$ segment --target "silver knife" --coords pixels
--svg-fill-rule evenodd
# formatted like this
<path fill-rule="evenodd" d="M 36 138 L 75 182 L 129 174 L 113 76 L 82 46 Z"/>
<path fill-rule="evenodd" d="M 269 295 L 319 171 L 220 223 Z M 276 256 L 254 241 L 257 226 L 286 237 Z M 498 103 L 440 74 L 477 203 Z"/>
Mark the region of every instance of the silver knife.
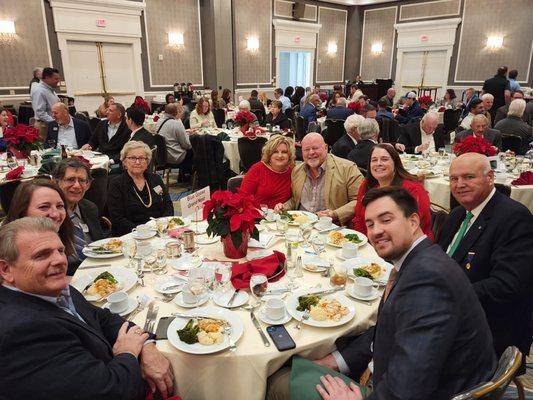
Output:
<path fill-rule="evenodd" d="M 152 319 L 153 313 L 153 311 L 155 303 L 153 301 L 149 303 L 147 314 L 144 326 L 143 328 L 144 332 L 146 332 Z"/>
<path fill-rule="evenodd" d="M 194 314 L 178 313 L 174 313 L 170 315 L 177 318 L 194 319 L 194 318 L 207 319 L 211 319 L 214 317 L 200 314 Z"/>
<path fill-rule="evenodd" d="M 111 264 L 94 264 L 96 265 L 84 266 L 79 269 L 87 269 L 98 268 L 111 267 Z"/>
<path fill-rule="evenodd" d="M 317 292 L 309 293 L 308 293 L 303 296 L 318 295 L 326 295 L 334 293 L 340 291 L 344 290 L 345 286 L 343 285 L 342 285 L 335 288 Z"/>
<path fill-rule="evenodd" d="M 232 295 L 227 304 L 228 307 L 230 307 L 233 303 L 236 297 L 238 290 L 237 288 L 234 293 Z"/>
<path fill-rule="evenodd" d="M 282 294 L 288 292 L 292 291 L 291 290 L 287 288 L 282 288 L 284 289 L 273 289 L 266 292 L 265 293 L 264 295 L 271 295 Z"/>
<path fill-rule="evenodd" d="M 165 291 L 171 290 L 182 287 L 185 283 L 184 282 L 180 282 L 182 283 L 175 284 L 162 288 Z"/>
<path fill-rule="evenodd" d="M 266 347 L 270 347 L 270 343 L 267 337 L 262 330 L 262 329 L 253 311 L 251 311 L 250 314 L 252 322 L 259 333 L 262 339 L 264 344 Z"/>

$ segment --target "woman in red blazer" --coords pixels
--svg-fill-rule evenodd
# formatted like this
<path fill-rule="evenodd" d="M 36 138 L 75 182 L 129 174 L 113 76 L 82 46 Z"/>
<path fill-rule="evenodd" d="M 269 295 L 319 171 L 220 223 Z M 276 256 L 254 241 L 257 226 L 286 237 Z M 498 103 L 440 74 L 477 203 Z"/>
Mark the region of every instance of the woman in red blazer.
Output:
<path fill-rule="evenodd" d="M 403 186 L 417 201 L 421 221 L 420 224 L 423 231 L 432 241 L 434 239 L 431 227 L 430 201 L 428 193 L 415 176 L 406 171 L 396 150 L 389 143 L 383 143 L 375 145 L 370 155 L 368 163 L 369 169 L 366 177 L 361 184 L 358 192 L 354 218 L 352 221 L 354 229 L 365 234 L 367 230 L 365 222 L 365 209 L 362 204 L 362 199 L 368 190 L 378 187 L 391 186 Z"/>

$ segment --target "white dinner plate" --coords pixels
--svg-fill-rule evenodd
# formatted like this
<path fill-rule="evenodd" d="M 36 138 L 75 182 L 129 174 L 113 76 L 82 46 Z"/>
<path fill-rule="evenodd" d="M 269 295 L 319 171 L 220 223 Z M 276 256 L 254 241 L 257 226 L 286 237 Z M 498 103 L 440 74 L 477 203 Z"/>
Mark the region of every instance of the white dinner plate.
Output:
<path fill-rule="evenodd" d="M 178 258 L 167 258 L 167 265 L 171 267 L 176 270 L 188 270 L 196 268 L 202 265 L 202 259 L 198 256 L 193 256 L 189 254 L 184 254 Z"/>
<path fill-rule="evenodd" d="M 88 271 L 82 275 L 75 275 L 72 281 L 72 285 L 85 296 L 88 301 L 98 301 L 102 298 L 98 296 L 85 294 L 83 292 L 85 288 L 92 283 L 97 276 L 106 271 L 112 274 L 118 282 L 118 287 L 117 291 L 124 291 L 126 292 L 133 288 L 137 282 L 137 277 L 133 269 L 127 269 L 123 267 L 112 267 L 102 270 L 94 271 Z M 79 271 L 84 271 L 83 269 Z"/>
<path fill-rule="evenodd" d="M 235 297 L 230 307 L 228 303 L 232 296 L 233 296 L 234 290 L 232 290 L 225 293 L 215 293 L 212 298 L 215 303 L 219 306 L 226 308 L 232 308 L 239 307 L 247 303 L 249 299 L 249 296 L 247 292 L 243 290 L 239 290 L 235 296 Z"/>
<path fill-rule="evenodd" d="M 207 229 L 208 225 L 206 221 L 202 221 L 197 223 L 196 222 L 192 222 L 189 226 L 188 228 L 194 232 L 199 235 L 201 234 L 205 234 Z"/>
<path fill-rule="evenodd" d="M 310 272 L 322 272 L 326 270 L 329 266 L 329 262 L 326 260 L 316 255 L 303 254 L 302 259 L 302 265 L 304 269 Z M 309 265 L 314 265 L 315 267 L 316 268 L 309 267 Z"/>
<path fill-rule="evenodd" d="M 155 291 L 162 294 L 172 294 L 180 292 L 183 286 L 188 283 L 184 280 L 170 276 L 172 277 L 165 277 L 156 281 L 153 286 Z M 173 289 L 165 289 L 170 286 L 174 287 Z M 173 286 L 180 285 L 178 288 Z"/>
<path fill-rule="evenodd" d="M 324 296 L 321 298 L 332 299 L 336 299 L 342 305 L 348 308 L 348 314 L 344 316 L 338 321 L 329 320 L 323 321 L 316 321 L 310 317 L 310 318 L 301 322 L 304 324 L 316 327 L 334 327 L 343 325 L 353 319 L 355 315 L 355 309 L 351 300 L 350 300 L 344 295 L 339 292 Z M 286 299 L 287 312 L 295 319 L 299 321 L 302 319 L 303 312 L 297 310 L 298 302 L 298 296 L 309 294 L 309 289 L 302 290 L 299 290 Z"/>
<path fill-rule="evenodd" d="M 318 216 L 312 212 L 296 210 L 289 210 L 291 211 L 287 211 L 287 213 L 293 216 L 300 215 L 304 215 L 308 218 L 306 222 L 309 223 L 314 223 L 318 220 Z M 288 224 L 294 226 L 298 226 L 301 224 L 298 222 L 293 221 Z"/>
<path fill-rule="evenodd" d="M 221 240 L 219 236 L 213 236 L 213 237 L 206 235 L 208 234 L 203 234 L 195 237 L 195 242 L 200 245 L 206 245 L 215 243 Z"/>
<path fill-rule="evenodd" d="M 190 320 L 186 318 L 175 318 L 170 324 L 167 331 L 167 336 L 170 343 L 179 350 L 192 354 L 209 354 L 218 352 L 225 349 L 229 346 L 229 338 L 225 335 L 222 343 L 208 346 L 197 343 L 190 345 L 181 341 L 176 330 L 182 329 Z M 235 343 L 240 339 L 244 331 L 244 326 L 238 315 L 232 311 L 221 308 L 209 307 L 191 311 L 191 315 L 199 315 L 211 318 L 224 320 L 228 322 L 231 327 L 231 337 Z"/>
<path fill-rule="evenodd" d="M 126 309 L 118 314 L 119 315 L 124 317 L 125 316 L 129 315 L 138 305 L 138 301 L 133 297 L 128 297 L 128 305 Z M 107 301 L 103 306 L 102 308 L 104 308 L 108 309 L 109 308 L 109 304 Z M 113 313 L 111 310 L 109 311 Z"/>
<path fill-rule="evenodd" d="M 381 266 L 382 271 L 380 276 L 373 280 L 381 286 L 386 285 L 391 271 L 393 267 L 393 265 L 383 260 L 379 259 L 368 259 L 359 257 L 344 261 L 342 264 L 346 269 L 349 278 L 354 279 L 353 269 L 361 266 L 370 264 L 371 263 L 375 263 Z"/>
<path fill-rule="evenodd" d="M 349 234 L 357 234 L 359 239 L 361 240 L 361 242 L 355 244 L 360 247 L 364 245 L 368 242 L 368 238 L 362 233 L 351 229 L 345 229 L 347 228 L 337 231 L 344 235 Z M 342 248 L 342 244 L 335 244 L 330 241 L 329 233 L 327 239 L 327 244 L 333 246 L 333 247 Z"/>
<path fill-rule="evenodd" d="M 89 247 L 85 247 L 81 250 L 85 256 L 89 258 L 100 259 L 107 259 L 117 257 L 123 255 L 122 249 L 121 248 L 119 252 L 113 253 L 99 254 L 92 252 L 90 248 Z M 124 241 L 120 238 L 106 238 L 108 239 L 103 239 L 90 243 L 90 246 L 98 246 L 103 245 L 112 239 L 118 239 L 122 241 Z"/>

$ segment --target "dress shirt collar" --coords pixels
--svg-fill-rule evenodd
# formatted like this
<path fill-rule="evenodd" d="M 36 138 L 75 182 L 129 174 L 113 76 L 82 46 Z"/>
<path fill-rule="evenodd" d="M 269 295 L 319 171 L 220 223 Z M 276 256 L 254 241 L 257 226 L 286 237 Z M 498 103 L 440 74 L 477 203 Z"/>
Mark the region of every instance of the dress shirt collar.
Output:
<path fill-rule="evenodd" d="M 478 206 L 471 210 L 468 210 L 473 214 L 473 218 L 471 220 L 471 225 L 474 220 L 478 217 L 486 205 L 494 195 L 496 191 L 496 188 L 493 188 L 492 190 L 482 203 L 481 202 Z"/>
<path fill-rule="evenodd" d="M 65 129 L 71 127 L 73 128 L 74 126 L 73 122 L 73 118 L 69 115 L 69 121 L 68 123 L 64 125 L 60 125 L 58 124 L 60 127 Z"/>
<path fill-rule="evenodd" d="M 353 142 L 355 146 L 356 144 L 357 146 L 358 142 L 355 138 L 348 134 L 347 135 Z"/>
<path fill-rule="evenodd" d="M 395 269 L 399 272 L 402 265 L 405 260 L 412 250 L 421 242 L 427 237 L 426 235 L 422 235 L 421 237 L 414 241 L 410 247 L 404 254 L 404 255 L 397 260 L 392 260 Z"/>
<path fill-rule="evenodd" d="M 313 179 L 318 179 L 325 173 L 326 169 L 327 157 L 326 160 L 318 167 L 319 171 L 319 173 L 317 177 L 316 178 L 312 176 L 311 172 L 311 168 L 306 164 L 305 165 L 305 169 L 307 176 Z"/>
<path fill-rule="evenodd" d="M 35 297 L 39 298 L 55 305 L 57 305 L 57 302 L 58 296 L 50 296 L 40 295 L 28 292 L 23 291 L 19 289 L 4 282 L 2 286 L 13 291 L 22 293 Z M 63 290 L 67 289 L 68 291 L 68 285 L 67 288 L 63 289 Z"/>
<path fill-rule="evenodd" d="M 112 129 L 117 129 L 120 125 L 121 121 L 119 121 L 113 124 L 114 123 L 109 122 L 109 119 L 108 122 L 108 127 Z"/>
<path fill-rule="evenodd" d="M 139 127 L 131 132 L 130 139 L 131 140 L 136 132 L 143 128 L 141 125 L 140 127 Z"/>

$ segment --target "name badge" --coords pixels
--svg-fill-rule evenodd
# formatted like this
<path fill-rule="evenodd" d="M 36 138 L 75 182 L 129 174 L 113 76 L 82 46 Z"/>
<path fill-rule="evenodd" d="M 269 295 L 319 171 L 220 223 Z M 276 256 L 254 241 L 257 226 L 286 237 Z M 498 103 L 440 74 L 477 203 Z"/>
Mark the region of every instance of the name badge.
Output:
<path fill-rule="evenodd" d="M 84 233 L 89 233 L 89 229 L 87 224 L 83 223 L 80 223 L 80 225 Z"/>
<path fill-rule="evenodd" d="M 153 188 L 153 189 L 156 194 L 161 195 L 163 192 L 163 190 L 161 186 L 159 185 Z"/>

